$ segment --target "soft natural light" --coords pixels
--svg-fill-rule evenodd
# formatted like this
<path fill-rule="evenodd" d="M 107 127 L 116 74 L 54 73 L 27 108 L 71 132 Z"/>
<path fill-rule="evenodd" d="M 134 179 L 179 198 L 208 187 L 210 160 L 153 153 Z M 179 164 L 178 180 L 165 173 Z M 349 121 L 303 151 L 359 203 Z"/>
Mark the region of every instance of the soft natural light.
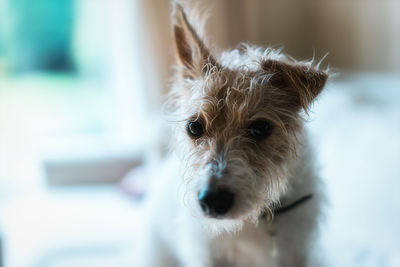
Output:
<path fill-rule="evenodd" d="M 144 218 L 150 213 L 144 206 L 149 186 L 160 175 L 161 163 L 167 158 L 175 139 L 170 127 L 173 123 L 165 113 L 163 103 L 167 96 L 174 77 L 176 51 L 173 45 L 171 22 L 172 3 L 165 0 L 34 0 L 0 0 L 0 267 L 114 267 L 131 266 L 137 246 L 144 240 L 135 240 L 143 230 Z M 200 17 L 207 18 L 201 38 L 217 59 L 218 52 L 236 47 L 241 41 L 262 46 L 283 47 L 283 51 L 300 60 L 325 58 L 320 65 L 330 68 L 332 78 L 311 109 L 307 123 L 321 178 L 325 184 L 328 203 L 325 207 L 318 240 L 323 250 L 314 253 L 325 258 L 325 267 L 400 267 L 400 214 L 400 164 L 400 1 L 339 1 L 205 0 L 170 0 L 180 2 L 187 10 L 196 9 Z M 178 219 L 163 213 L 159 217 L 168 220 Z M 196 21 L 197 17 L 189 13 L 189 20 Z"/>

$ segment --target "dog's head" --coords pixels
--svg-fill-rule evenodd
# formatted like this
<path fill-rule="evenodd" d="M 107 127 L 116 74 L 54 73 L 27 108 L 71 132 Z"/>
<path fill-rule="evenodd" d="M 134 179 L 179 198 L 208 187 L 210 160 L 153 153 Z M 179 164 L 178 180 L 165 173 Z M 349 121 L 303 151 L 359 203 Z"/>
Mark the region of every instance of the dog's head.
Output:
<path fill-rule="evenodd" d="M 205 217 L 235 221 L 257 218 L 263 211 L 279 200 L 286 187 L 291 165 L 296 154 L 296 147 L 302 126 L 301 113 L 308 110 L 309 106 L 322 89 L 327 79 L 327 74 L 311 64 L 298 62 L 272 49 L 265 49 L 244 45 L 235 50 L 222 53 L 221 58 L 214 58 L 202 40 L 191 25 L 181 7 L 177 6 L 173 28 L 178 66 L 172 97 L 172 101 L 177 119 L 177 149 L 182 157 L 186 190 L 186 195 L 195 199 L 195 206 Z"/>

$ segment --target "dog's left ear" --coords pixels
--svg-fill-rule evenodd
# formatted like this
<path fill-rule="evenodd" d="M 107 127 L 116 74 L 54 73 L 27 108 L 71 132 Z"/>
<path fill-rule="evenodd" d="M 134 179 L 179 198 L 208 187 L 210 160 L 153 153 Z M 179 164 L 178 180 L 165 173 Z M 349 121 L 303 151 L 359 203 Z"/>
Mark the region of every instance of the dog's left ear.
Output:
<path fill-rule="evenodd" d="M 187 17 L 181 5 L 176 4 L 175 8 L 173 29 L 176 52 L 178 64 L 182 67 L 184 77 L 192 78 L 192 79 L 200 76 L 204 72 L 206 71 L 206 65 L 209 63 L 215 67 L 216 63 L 214 59 L 192 26 L 188 21 Z"/>
<path fill-rule="evenodd" d="M 286 90 L 290 99 L 292 104 L 302 108 L 306 111 L 308 110 L 309 106 L 322 90 L 328 78 L 328 74 L 313 67 L 305 64 L 279 61 L 275 60 L 267 60 L 262 63 L 262 67 L 266 72 L 273 74 L 270 81 L 272 85 Z"/>

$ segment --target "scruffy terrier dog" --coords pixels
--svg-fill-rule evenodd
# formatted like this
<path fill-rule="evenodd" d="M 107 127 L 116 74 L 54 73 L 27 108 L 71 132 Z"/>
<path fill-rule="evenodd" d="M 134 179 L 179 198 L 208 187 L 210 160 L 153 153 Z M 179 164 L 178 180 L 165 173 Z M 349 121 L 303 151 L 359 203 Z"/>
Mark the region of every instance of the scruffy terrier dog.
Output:
<path fill-rule="evenodd" d="M 295 267 L 312 266 L 314 238 L 323 198 L 323 191 L 314 170 L 314 162 L 303 127 L 304 116 L 312 103 L 325 85 L 328 75 L 312 62 L 298 62 L 276 50 L 244 45 L 235 50 L 223 52 L 218 58 L 214 57 L 189 22 L 182 8 L 177 4 L 173 27 L 178 65 L 171 100 L 175 118 L 174 151 L 165 164 L 148 197 L 146 227 L 140 245 L 141 252 L 136 255 L 139 267 L 154 266 L 214 267 L 219 266 Z"/>

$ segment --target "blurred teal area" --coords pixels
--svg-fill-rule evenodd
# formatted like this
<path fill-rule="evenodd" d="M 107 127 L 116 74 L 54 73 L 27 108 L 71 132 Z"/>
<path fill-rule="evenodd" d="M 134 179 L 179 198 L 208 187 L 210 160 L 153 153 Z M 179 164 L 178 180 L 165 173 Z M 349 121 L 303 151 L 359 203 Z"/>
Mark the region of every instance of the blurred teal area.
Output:
<path fill-rule="evenodd" d="M 33 132 L 37 134 L 100 133 L 105 131 L 107 115 L 104 100 L 104 86 L 98 86 L 95 81 L 86 79 L 77 73 L 74 58 L 73 42 L 75 21 L 75 2 L 71 0 L 62 0 L 58 1 L 48 0 L 13 0 L 11 1 L 1 1 L 0 22 L 0 105 L 3 112 L 0 116 L 3 128 L 14 131 Z"/>
<path fill-rule="evenodd" d="M 70 0 L 62 0 L 58 1 L 48 0 L 15 0 L 11 1 L 7 1 L 7 11 L 2 14 L 3 18 L 3 25 L 1 33 L 3 55 L 6 61 L 7 69 L 13 73 L 19 73 L 33 70 L 56 71 L 66 71 L 70 72 L 74 70 L 74 64 L 72 56 L 71 42 L 74 24 L 74 1 Z"/>

